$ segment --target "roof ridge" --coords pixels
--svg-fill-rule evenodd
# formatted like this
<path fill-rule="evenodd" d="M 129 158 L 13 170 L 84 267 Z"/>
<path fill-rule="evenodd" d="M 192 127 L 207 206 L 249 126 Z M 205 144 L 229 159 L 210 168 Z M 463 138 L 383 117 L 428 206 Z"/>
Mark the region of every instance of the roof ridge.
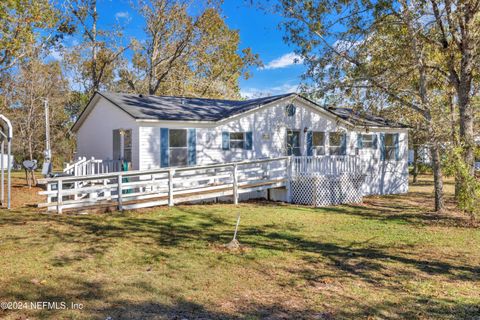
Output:
<path fill-rule="evenodd" d="M 235 99 L 221 99 L 215 98 L 193 97 L 184 96 L 166 95 L 156 95 L 146 94 L 126 93 L 122 92 L 102 91 L 95 91 L 101 95 L 106 94 L 121 95 L 142 97 L 151 98 L 149 97 L 158 98 L 170 98 L 187 99 L 210 100 L 230 102 L 242 102 L 253 101 L 263 99 L 268 99 L 277 97 L 293 95 L 297 95 L 297 93 L 289 93 L 274 95 L 243 100 Z"/>

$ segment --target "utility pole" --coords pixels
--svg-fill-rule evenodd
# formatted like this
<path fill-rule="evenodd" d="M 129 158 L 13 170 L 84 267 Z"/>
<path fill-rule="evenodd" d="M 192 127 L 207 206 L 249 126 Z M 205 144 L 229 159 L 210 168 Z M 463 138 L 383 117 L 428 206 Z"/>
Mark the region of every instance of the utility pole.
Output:
<path fill-rule="evenodd" d="M 49 113 L 49 110 L 48 99 L 44 100 L 45 123 L 45 132 L 46 136 L 45 147 L 44 156 L 45 158 L 44 163 L 42 169 L 42 173 L 44 176 L 48 176 L 51 172 L 52 171 L 51 158 L 50 135 Z"/>

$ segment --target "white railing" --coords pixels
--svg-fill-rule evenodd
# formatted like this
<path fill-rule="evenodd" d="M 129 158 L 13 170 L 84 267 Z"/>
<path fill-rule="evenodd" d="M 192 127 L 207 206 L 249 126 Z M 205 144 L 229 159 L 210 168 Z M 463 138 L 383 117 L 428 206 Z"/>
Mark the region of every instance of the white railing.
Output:
<path fill-rule="evenodd" d="M 337 175 L 345 173 L 357 173 L 362 170 L 362 164 L 358 156 L 299 156 L 297 157 L 293 157 L 292 162 L 292 174 L 301 174 L 318 173 L 324 175 Z"/>
<path fill-rule="evenodd" d="M 64 174 L 76 176 L 92 175 L 123 171 L 122 170 L 122 160 L 104 160 L 92 158 L 88 159 L 85 157 L 80 157 L 78 160 L 71 164 L 68 164 L 63 170 Z"/>
<path fill-rule="evenodd" d="M 41 191 L 40 194 L 47 196 L 47 202 L 39 204 L 39 207 L 45 207 L 49 210 L 56 210 L 59 214 L 65 209 L 81 208 L 95 206 L 114 206 L 121 210 L 155 206 L 167 204 L 171 207 L 176 203 L 228 196 L 233 196 L 234 203 L 238 203 L 239 194 L 253 191 L 286 186 L 287 181 L 286 174 L 290 157 L 281 157 L 280 158 L 257 160 L 232 163 L 201 166 L 139 171 L 141 170 L 78 176 L 68 176 L 44 179 L 40 181 L 47 185 L 47 191 Z"/>
<path fill-rule="evenodd" d="M 132 209 L 162 205 L 172 206 L 177 203 L 216 198 L 227 196 L 233 196 L 233 202 L 238 204 L 239 194 L 272 188 L 287 187 L 287 199 L 291 199 L 291 179 L 299 176 L 340 175 L 363 172 L 358 157 L 348 156 L 317 156 L 315 157 L 284 157 L 200 166 L 147 170 L 109 172 L 105 173 L 91 165 L 105 162 L 96 162 L 92 159 L 79 162 L 74 172 L 84 174 L 51 178 L 40 180 L 47 186 L 47 190 L 39 193 L 47 197 L 47 201 L 38 205 L 49 210 L 56 210 L 59 214 L 65 209 L 105 206 L 113 206 L 121 210 Z"/>

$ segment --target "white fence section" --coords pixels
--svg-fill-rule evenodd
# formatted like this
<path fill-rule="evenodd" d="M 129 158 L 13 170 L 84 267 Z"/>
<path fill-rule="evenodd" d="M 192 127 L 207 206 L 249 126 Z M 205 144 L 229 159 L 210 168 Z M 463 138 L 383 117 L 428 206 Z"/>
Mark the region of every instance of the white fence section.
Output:
<path fill-rule="evenodd" d="M 92 158 L 88 159 L 85 157 L 81 157 L 72 164 L 67 164 L 63 170 L 64 174 L 76 176 L 80 176 L 100 174 L 122 171 L 122 160 L 104 160 Z"/>
<path fill-rule="evenodd" d="M 330 175 L 336 175 L 346 173 L 360 172 L 362 164 L 359 158 L 355 156 L 300 156 L 298 157 L 292 157 L 292 174 L 313 173 L 318 173 Z"/>
<path fill-rule="evenodd" d="M 112 207 L 122 210 L 164 205 L 172 205 L 183 202 L 200 201 L 228 196 L 233 197 L 233 202 L 238 204 L 239 194 L 265 190 L 272 188 L 287 188 L 286 200 L 293 203 L 321 206 L 343 203 L 362 202 L 362 184 L 365 178 L 365 167 L 356 156 L 317 156 L 315 157 L 285 157 L 200 166 L 150 170 L 120 171 L 120 161 L 116 164 L 92 159 L 81 159 L 74 165 L 65 169 L 73 175 L 44 179 L 40 181 L 47 185 L 47 190 L 39 193 L 46 196 L 47 201 L 38 205 L 60 213 L 65 209 L 79 209 L 91 207 Z"/>
<path fill-rule="evenodd" d="M 47 185 L 47 190 L 39 193 L 47 197 L 47 202 L 39 204 L 39 207 L 45 207 L 49 210 L 56 210 L 59 214 L 65 209 L 106 206 L 114 206 L 121 210 L 141 208 L 168 204 L 172 206 L 177 203 L 208 199 L 226 196 L 233 196 L 234 203 L 238 203 L 239 194 L 272 188 L 285 187 L 287 182 L 286 174 L 290 158 L 286 157 L 222 164 L 141 171 L 131 171 L 79 176 L 68 176 L 45 179 L 41 181 Z"/>

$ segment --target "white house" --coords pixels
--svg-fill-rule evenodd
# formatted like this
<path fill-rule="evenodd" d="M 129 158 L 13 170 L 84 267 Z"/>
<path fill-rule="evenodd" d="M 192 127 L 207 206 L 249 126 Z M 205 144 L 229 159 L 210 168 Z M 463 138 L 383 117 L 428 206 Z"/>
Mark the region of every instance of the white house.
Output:
<path fill-rule="evenodd" d="M 160 96 L 148 96 L 129 94 L 96 92 L 72 129 L 77 137 L 77 156 L 94 157 L 98 159 L 123 159 L 129 162 L 133 170 L 145 170 L 173 166 L 187 166 L 238 161 L 250 159 L 270 158 L 288 155 L 320 156 L 347 155 L 356 156 L 368 166 L 366 181 L 363 188 L 365 194 L 406 193 L 408 186 L 408 132 L 406 127 L 371 115 L 361 115 L 349 109 L 333 108 L 326 109 L 297 94 L 287 94 L 242 101 Z"/>

